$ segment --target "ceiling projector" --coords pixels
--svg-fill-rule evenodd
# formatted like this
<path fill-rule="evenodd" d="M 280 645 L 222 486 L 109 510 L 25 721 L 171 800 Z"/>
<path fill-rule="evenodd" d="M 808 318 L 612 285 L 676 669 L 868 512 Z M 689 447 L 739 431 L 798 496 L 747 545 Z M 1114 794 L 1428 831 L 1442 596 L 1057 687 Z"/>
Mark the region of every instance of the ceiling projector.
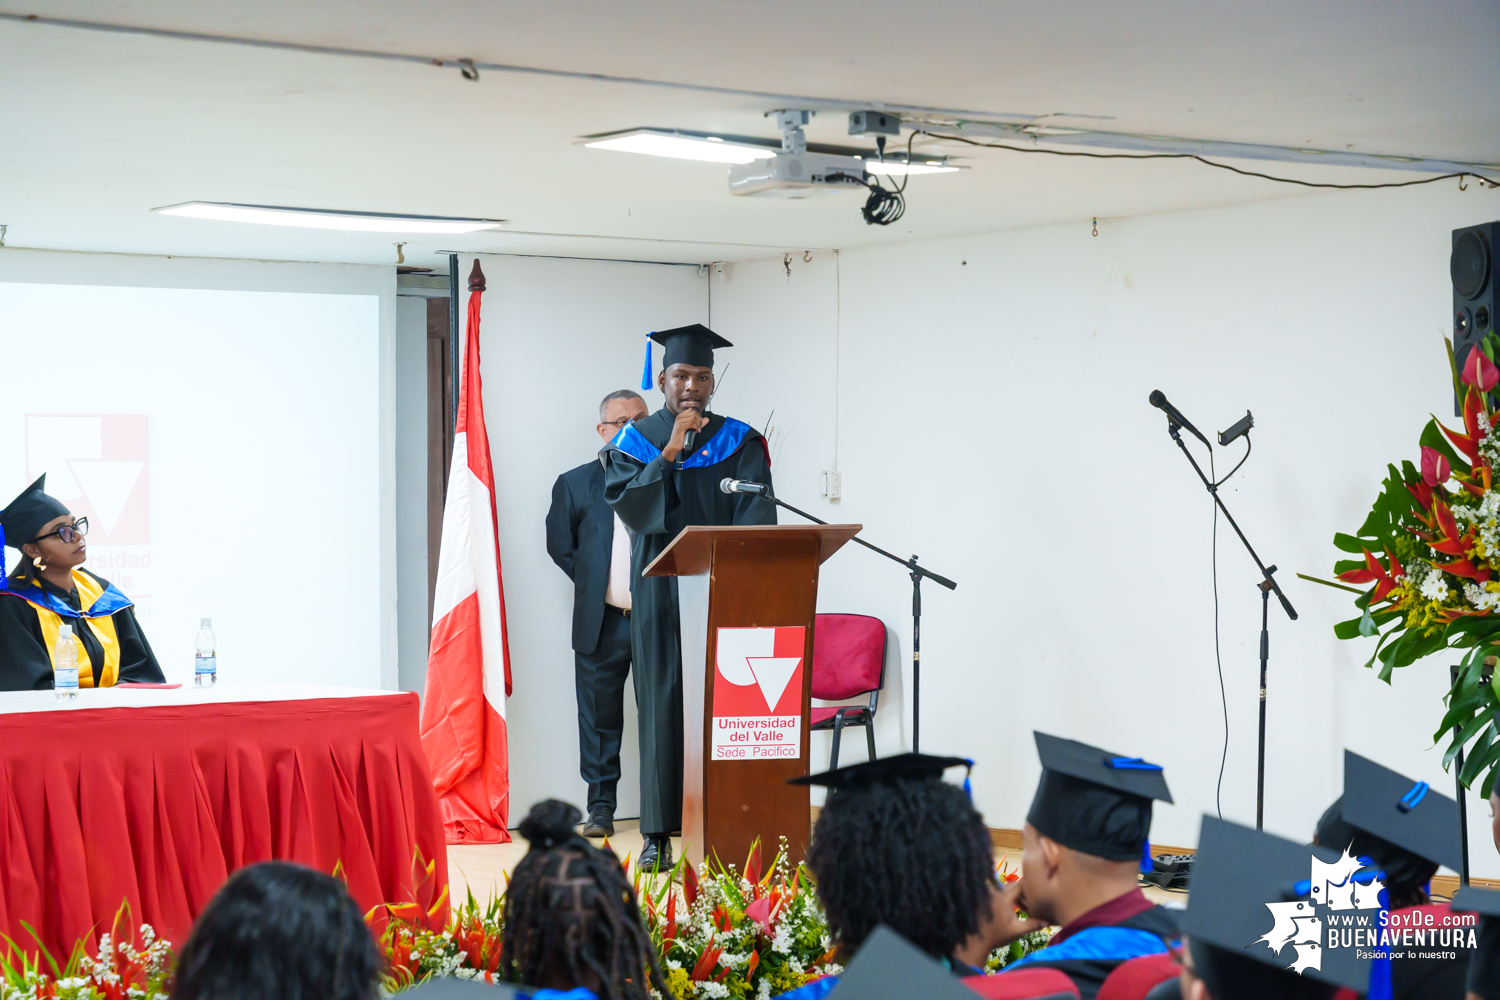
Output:
<path fill-rule="evenodd" d="M 794 199 L 814 197 L 835 190 L 862 187 L 866 182 L 865 162 L 859 157 L 803 152 L 786 153 L 730 166 L 728 177 L 729 192 L 734 195 Z"/>

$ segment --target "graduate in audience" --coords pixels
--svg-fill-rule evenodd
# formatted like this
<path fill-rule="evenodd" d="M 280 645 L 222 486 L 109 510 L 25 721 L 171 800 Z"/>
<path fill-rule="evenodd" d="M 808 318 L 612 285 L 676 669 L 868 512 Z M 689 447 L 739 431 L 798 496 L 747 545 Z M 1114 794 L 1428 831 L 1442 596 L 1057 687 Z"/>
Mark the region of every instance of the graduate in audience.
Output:
<path fill-rule="evenodd" d="M 963 789 L 941 780 L 945 769 L 972 764 L 963 758 L 907 753 L 791 780 L 790 784 L 827 786 L 830 794 L 817 820 L 807 857 L 836 951 L 845 963 L 879 925 L 885 924 L 959 976 L 977 976 L 988 952 L 970 947 L 996 899 L 993 851 L 988 829 Z M 784 1000 L 819 1000 L 837 985 L 836 977 L 826 977 L 781 995 Z M 1044 926 L 1034 921 L 1027 929 Z"/>
<path fill-rule="evenodd" d="M 1161 767 L 1066 739 L 1035 732 L 1043 773 L 1023 830 L 1022 877 L 1000 893 L 998 902 L 980 934 L 985 950 L 1007 944 L 1035 928 L 1037 920 L 1060 927 L 1047 946 L 1009 965 L 1000 975 L 1019 968 L 1056 968 L 1073 980 L 1084 1000 L 1092 1000 L 1111 970 L 1135 956 L 1166 953 L 1179 936 L 1176 914 L 1147 900 L 1137 882 L 1148 847 L 1153 800 L 1172 801 Z M 1024 910 L 1033 919 L 1021 920 L 1016 908 Z"/>
<path fill-rule="evenodd" d="M 1432 903 L 1426 887 L 1441 864 L 1458 871 L 1463 863 L 1457 801 L 1346 749 L 1343 794 L 1325 812 L 1316 826 L 1314 844 L 1369 860 L 1384 888 L 1384 902 L 1395 926 L 1423 926 L 1412 921 L 1419 909 L 1443 927 L 1450 909 L 1445 905 Z M 1468 948 L 1454 951 L 1452 958 L 1420 957 L 1414 953 L 1443 954 L 1442 949 L 1398 949 L 1403 957 L 1389 959 L 1390 995 L 1395 1000 L 1463 1000 L 1469 960 Z M 1377 965 L 1376 976 L 1384 974 Z"/>
<path fill-rule="evenodd" d="M 297 864 L 274 860 L 245 867 L 231 875 L 198 918 L 178 960 L 170 1000 L 376 1000 L 379 995 L 380 953 L 359 909 L 339 879 Z"/>
<path fill-rule="evenodd" d="M 733 345 L 699 323 L 649 335 L 663 347 L 663 365 L 655 383 L 666 399 L 661 410 L 624 426 L 602 451 L 605 499 L 631 534 L 632 673 L 638 710 L 641 792 L 640 829 L 646 840 L 639 861 L 643 868 L 667 870 L 672 864 L 670 835 L 681 827 L 683 776 L 683 669 L 675 576 L 642 578 L 641 573 L 687 525 L 759 525 L 776 523 L 776 506 L 762 497 L 744 493 L 724 494 L 720 485 L 726 478 L 771 485 L 768 447 L 761 434 L 744 422 L 708 410 L 715 388 L 714 351 Z M 697 436 L 692 448 L 686 447 L 688 434 Z M 650 341 L 646 369 L 650 372 Z"/>
<path fill-rule="evenodd" d="M 1370 962 L 1357 948 L 1323 948 L 1315 966 L 1292 972 L 1293 950 L 1309 946 L 1285 944 L 1276 952 L 1266 941 L 1280 921 L 1267 906 L 1306 900 L 1311 887 L 1307 879 L 1313 848 L 1211 817 L 1203 818 L 1187 909 L 1183 919 L 1182 973 L 1178 984 L 1182 1000 L 1328 1000 L 1342 987 L 1363 995 L 1369 982 Z M 1322 861 L 1336 861 L 1336 852 L 1321 850 Z"/>
<path fill-rule="evenodd" d="M 500 968 L 528 987 L 541 988 L 531 995 L 538 1000 L 651 1000 L 653 990 L 667 1000 L 672 997 L 659 968 L 656 949 L 642 919 L 634 890 L 615 854 L 593 846 L 575 830 L 583 814 L 569 803 L 551 799 L 535 804 L 518 828 L 531 846 L 511 877 L 505 896 L 505 919 Z"/>
<path fill-rule="evenodd" d="M 0 589 L 0 690 L 52 689 L 53 685 L 53 654 L 62 624 L 71 625 L 77 654 L 80 688 L 112 686 L 122 681 L 163 683 L 165 678 L 125 596 L 108 581 L 82 568 L 86 555 L 87 518 L 75 518 L 64 504 L 44 492 L 45 473 L 0 512 L 5 543 L 21 552 L 21 561 Z"/>

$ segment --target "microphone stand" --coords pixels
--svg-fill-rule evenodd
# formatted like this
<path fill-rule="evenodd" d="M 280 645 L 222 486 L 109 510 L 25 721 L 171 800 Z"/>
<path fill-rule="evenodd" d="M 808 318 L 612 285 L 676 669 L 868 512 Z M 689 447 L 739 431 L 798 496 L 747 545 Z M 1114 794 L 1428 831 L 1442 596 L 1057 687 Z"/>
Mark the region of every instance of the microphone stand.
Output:
<path fill-rule="evenodd" d="M 1266 728 L 1267 667 L 1269 651 L 1268 608 L 1269 595 L 1274 592 L 1288 617 L 1295 621 L 1299 616 L 1280 588 L 1274 577 L 1277 567 L 1264 565 L 1224 504 L 1218 492 L 1218 486 L 1205 475 L 1180 436 L 1181 424 L 1169 415 L 1168 424 L 1169 434 L 1177 444 L 1260 570 L 1263 578 L 1258 585 L 1262 598 L 1262 627 L 1260 637 L 1260 666 L 1256 825 L 1258 830 L 1263 828 Z"/>
<path fill-rule="evenodd" d="M 907 568 L 913 587 L 912 607 L 913 627 L 912 661 L 913 667 L 913 752 L 919 752 L 920 672 L 920 654 L 921 582 L 924 577 L 951 590 L 956 589 L 957 583 L 919 566 L 917 554 L 905 560 L 856 536 L 851 540 Z M 786 509 L 812 522 L 825 525 L 829 523 L 778 499 L 768 489 L 758 495 L 778 506 Z"/>

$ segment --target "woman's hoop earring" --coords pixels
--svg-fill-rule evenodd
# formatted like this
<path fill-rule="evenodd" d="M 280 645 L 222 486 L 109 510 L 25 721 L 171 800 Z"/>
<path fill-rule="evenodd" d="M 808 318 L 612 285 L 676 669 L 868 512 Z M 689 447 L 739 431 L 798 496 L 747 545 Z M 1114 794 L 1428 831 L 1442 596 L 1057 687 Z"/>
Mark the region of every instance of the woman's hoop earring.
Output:
<path fill-rule="evenodd" d="M 40 556 L 38 556 L 33 558 L 33 564 L 36 569 L 44 572 L 47 567 L 45 563 L 42 560 Z"/>

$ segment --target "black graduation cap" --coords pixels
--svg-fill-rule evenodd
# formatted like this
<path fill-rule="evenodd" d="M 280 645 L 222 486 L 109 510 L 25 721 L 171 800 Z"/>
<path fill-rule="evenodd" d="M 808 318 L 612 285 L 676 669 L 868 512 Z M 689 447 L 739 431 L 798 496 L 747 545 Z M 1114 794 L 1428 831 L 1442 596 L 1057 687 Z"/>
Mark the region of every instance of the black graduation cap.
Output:
<path fill-rule="evenodd" d="M 897 780 L 919 781 L 924 780 L 940 781 L 944 771 L 951 767 L 962 766 L 972 769 L 973 761 L 958 757 L 946 757 L 908 752 L 791 779 L 786 782 L 791 785 L 810 786 L 824 786 L 833 791 L 887 784 Z"/>
<path fill-rule="evenodd" d="M 1450 908 L 1457 912 L 1473 912 L 1489 917 L 1500 917 L 1500 890 L 1478 888 L 1471 886 L 1465 886 L 1458 889 L 1452 898 Z"/>
<path fill-rule="evenodd" d="M 1350 848 L 1355 856 L 1371 858 L 1385 873 L 1385 884 L 1409 885 L 1425 882 L 1433 863 L 1458 871 L 1463 861 L 1458 807 L 1456 801 L 1430 789 L 1425 782 L 1416 781 L 1346 749 L 1343 794 L 1324 814 L 1317 825 L 1317 840 L 1322 846 L 1338 850 Z"/>
<path fill-rule="evenodd" d="M 1036 829 L 1061 845 L 1095 856 L 1113 860 L 1134 860 L 1142 857 L 1149 837 L 1153 800 L 1173 801 L 1160 766 L 1135 758 L 1125 757 L 1083 743 L 1034 732 L 1038 754 L 1044 770 L 1026 820 Z"/>
<path fill-rule="evenodd" d="M 653 377 L 654 373 L 651 361 L 651 340 L 663 345 L 663 369 L 679 363 L 700 367 L 712 368 L 714 363 L 713 353 L 714 349 L 733 347 L 732 343 L 700 323 L 687 326 L 649 333 L 641 389 L 648 390 L 654 387 Z"/>
<path fill-rule="evenodd" d="M 1199 945 L 1204 943 L 1226 953 L 1222 971 L 1228 974 L 1237 955 L 1284 972 L 1272 978 L 1295 986 L 1299 975 L 1365 993 L 1370 980 L 1370 960 L 1358 958 L 1361 949 L 1353 947 L 1324 947 L 1327 930 L 1310 922 L 1319 915 L 1308 895 L 1312 858 L 1332 864 L 1340 858 L 1340 851 L 1300 844 L 1213 817 L 1203 817 L 1183 931 L 1192 942 L 1194 959 L 1203 974 Z M 1308 948 L 1320 951 L 1320 968 L 1294 972 L 1289 969 Z M 1291 906 L 1301 903 L 1308 923 L 1298 926 L 1302 919 Z M 1318 942 L 1293 943 L 1300 931 Z M 1255 995 L 1281 995 L 1292 992 L 1288 989 Z M 1268 936 L 1282 946 L 1279 952 L 1271 947 Z M 1275 912 L 1266 904 L 1285 904 Z"/>
<path fill-rule="evenodd" d="M 45 473 L 0 512 L 0 524 L 7 544 L 18 549 L 36 537 L 47 522 L 59 516 L 71 513 L 64 504 L 44 492 L 46 474 Z"/>
<path fill-rule="evenodd" d="M 916 996 L 927 1000 L 974 1000 L 975 995 L 952 973 L 889 927 L 881 925 L 870 934 L 839 978 L 838 985 L 828 994 L 828 1000 L 910 1000 Z"/>

